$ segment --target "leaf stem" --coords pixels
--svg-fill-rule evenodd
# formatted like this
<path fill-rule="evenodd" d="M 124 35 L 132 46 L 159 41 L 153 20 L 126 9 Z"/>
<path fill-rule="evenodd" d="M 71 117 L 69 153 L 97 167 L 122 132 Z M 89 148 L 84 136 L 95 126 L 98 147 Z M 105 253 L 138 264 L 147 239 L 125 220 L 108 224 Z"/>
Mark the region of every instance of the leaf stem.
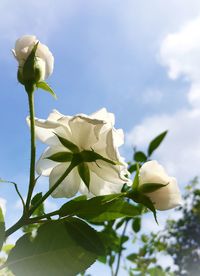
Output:
<path fill-rule="evenodd" d="M 27 198 L 26 203 L 26 212 L 29 208 L 29 207 L 31 200 L 32 195 L 35 184 L 35 166 L 36 154 L 35 135 L 35 125 L 34 116 L 35 118 L 34 109 L 34 86 L 32 85 L 28 86 L 26 86 L 26 90 L 28 95 L 29 106 L 30 116 L 30 124 L 31 142 L 31 153 L 30 166 L 30 170 L 29 185 Z"/>
<path fill-rule="evenodd" d="M 72 170 L 76 165 L 77 164 L 71 163 L 65 172 L 55 183 L 41 199 L 39 200 L 38 201 L 29 211 L 29 215 L 30 217 L 33 213 L 41 203 L 45 201 L 60 184 L 65 178 Z"/>
<path fill-rule="evenodd" d="M 114 274 L 114 276 L 117 276 L 119 271 L 121 258 L 122 253 L 122 249 L 123 239 L 125 235 L 126 231 L 129 221 L 130 220 L 126 220 L 125 225 L 124 223 L 124 227 L 121 237 L 120 242 L 120 246 L 118 256 L 116 270 Z"/>

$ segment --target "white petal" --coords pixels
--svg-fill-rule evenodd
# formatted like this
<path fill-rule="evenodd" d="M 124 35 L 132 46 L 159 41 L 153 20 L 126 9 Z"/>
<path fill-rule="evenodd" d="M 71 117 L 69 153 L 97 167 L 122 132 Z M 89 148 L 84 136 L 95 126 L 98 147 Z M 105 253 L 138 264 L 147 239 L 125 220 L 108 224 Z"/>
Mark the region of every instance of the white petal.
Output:
<path fill-rule="evenodd" d="M 104 120 L 105 122 L 110 124 L 110 126 L 114 126 L 115 122 L 115 118 L 114 114 L 107 111 L 106 108 L 103 108 L 91 114 L 90 117 L 95 119 Z"/>
<path fill-rule="evenodd" d="M 34 45 L 37 41 L 36 37 L 31 35 L 26 35 L 21 37 L 16 41 L 15 48 L 16 58 L 17 58 L 19 62 L 21 59 L 25 60 L 30 53 Z"/>
<path fill-rule="evenodd" d="M 78 146 L 83 149 L 91 149 L 92 146 L 97 142 L 99 138 L 99 134 L 101 129 L 104 124 L 104 122 L 99 120 L 87 118 L 79 115 L 80 116 L 75 116 L 71 119 L 69 120 L 69 124 L 72 134 L 72 136 L 75 142 L 74 143 Z"/>
<path fill-rule="evenodd" d="M 123 184 L 127 182 L 128 182 L 128 180 L 125 176 L 126 172 L 122 166 L 114 165 L 113 165 L 101 160 L 97 160 L 97 161 L 95 164 L 94 162 L 88 163 L 90 170 L 91 170 L 103 180 L 106 181 L 110 182 L 114 184 Z"/>
<path fill-rule="evenodd" d="M 120 129 L 118 130 L 114 129 L 110 129 L 112 130 L 108 131 L 106 141 L 107 141 L 107 145 L 106 150 L 107 154 L 111 160 L 113 160 L 117 161 L 122 162 L 122 160 L 119 153 L 118 148 L 120 146 L 124 143 L 124 134 L 122 130 Z"/>
<path fill-rule="evenodd" d="M 94 173 L 92 172 L 91 171 L 90 180 L 90 186 L 89 188 L 91 193 L 96 196 L 105 195 L 111 194 L 120 193 L 123 186 L 123 184 L 118 185 L 110 183 L 105 181 Z"/>
<path fill-rule="evenodd" d="M 56 122 L 63 117 L 64 117 L 64 115 L 60 113 L 60 112 L 55 109 L 53 109 L 51 113 L 49 115 L 47 119 L 47 120 L 51 121 L 55 121 Z"/>
<path fill-rule="evenodd" d="M 40 77 L 39 81 L 42 81 L 46 79 L 46 65 L 44 60 L 40 58 L 36 57 L 35 60 L 35 67 L 39 69 L 40 73 Z"/>
<path fill-rule="evenodd" d="M 175 178 L 171 177 L 170 182 L 167 186 L 160 189 L 152 193 L 149 193 L 148 195 L 151 199 L 154 204 L 155 204 L 155 208 L 159 210 L 167 210 L 175 207 L 182 204 L 182 200 L 180 192 Z"/>
<path fill-rule="evenodd" d="M 36 167 L 36 171 L 39 175 L 48 176 L 49 176 L 53 168 L 58 165 L 58 162 L 55 162 L 51 160 L 47 159 L 46 158 L 58 152 L 68 152 L 66 148 L 62 146 L 56 146 L 52 148 L 50 147 L 49 147 L 45 150 L 38 161 L 37 160 Z"/>
<path fill-rule="evenodd" d="M 45 62 L 46 67 L 45 68 L 45 79 L 50 75 L 52 74 L 54 65 L 54 58 L 52 54 L 47 46 L 41 43 L 39 43 L 37 48 L 36 55 L 38 57 L 44 60 Z"/>
<path fill-rule="evenodd" d="M 35 128 L 36 138 L 40 140 L 42 142 L 47 144 L 48 145 L 58 145 L 59 143 L 57 138 L 54 133 L 56 128 L 59 127 L 59 124 L 55 122 L 46 120 L 39 119 L 35 118 Z M 28 117 L 27 123 L 28 122 L 30 126 L 30 121 Z"/>
<path fill-rule="evenodd" d="M 140 177 L 139 175 L 140 181 L 140 185 L 146 183 L 158 183 L 165 184 L 169 182 L 169 177 L 162 166 L 160 164 L 159 165 L 157 161 L 153 160 L 154 161 L 149 161 L 144 164 L 143 165 L 140 170 Z"/>
<path fill-rule="evenodd" d="M 78 192 L 80 184 L 80 178 L 78 173 L 77 168 L 74 168 L 69 174 L 60 184 L 55 190 L 52 194 L 52 197 L 58 198 L 62 198 L 67 197 L 67 198 L 72 197 Z M 55 167 L 52 171 L 50 175 L 49 181 L 50 183 L 50 188 L 54 185 L 59 178 L 63 175 L 66 170 L 68 166 L 66 163 L 64 163 Z"/>
<path fill-rule="evenodd" d="M 47 120 L 43 120 L 35 118 L 35 128 L 36 138 L 40 140 L 42 142 L 48 145 L 60 145 L 60 143 L 58 139 L 55 134 L 55 133 L 62 137 L 67 139 L 71 141 L 72 137 L 68 127 L 64 127 L 63 125 L 58 122 Z M 30 121 L 28 117 L 27 120 L 27 121 L 30 126 Z"/>

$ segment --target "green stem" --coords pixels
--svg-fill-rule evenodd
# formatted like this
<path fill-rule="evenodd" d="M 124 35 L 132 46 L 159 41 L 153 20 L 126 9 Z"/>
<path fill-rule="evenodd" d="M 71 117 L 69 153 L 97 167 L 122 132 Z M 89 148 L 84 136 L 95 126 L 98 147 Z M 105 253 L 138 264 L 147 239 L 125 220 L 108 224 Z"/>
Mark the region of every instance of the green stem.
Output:
<path fill-rule="evenodd" d="M 45 201 L 60 184 L 65 178 L 72 170 L 76 165 L 72 163 L 71 163 L 65 172 L 55 183 L 41 199 L 31 208 L 29 212 L 29 216 L 31 216 L 35 210 L 36 210 L 39 205 Z"/>
<path fill-rule="evenodd" d="M 32 86 L 26 88 L 28 96 L 29 103 L 30 117 L 30 124 L 31 142 L 31 154 L 30 167 L 30 171 L 29 186 L 26 204 L 26 212 L 29 208 L 29 207 L 31 200 L 32 195 L 35 184 L 35 163 L 36 155 L 35 136 L 35 125 L 34 116 L 35 118 L 34 109 L 34 87 Z"/>
<path fill-rule="evenodd" d="M 117 263 L 116 270 L 114 274 L 114 276 L 117 276 L 119 271 L 121 258 L 122 252 L 122 247 L 123 239 L 125 235 L 129 220 L 126 220 L 125 225 L 124 223 L 124 227 L 121 237 L 120 242 L 120 246 L 119 250 Z"/>
<path fill-rule="evenodd" d="M 36 221 L 43 218 L 47 218 L 49 216 L 57 215 L 59 214 L 59 210 L 55 211 L 51 213 L 46 214 L 42 216 L 33 218 L 31 219 L 30 217 L 33 213 L 38 207 L 41 203 L 45 201 L 45 200 L 59 185 L 64 179 L 71 171 L 76 165 L 71 163 L 65 172 L 56 182 L 42 198 L 29 210 L 28 214 L 27 214 L 24 214 L 20 220 L 6 231 L 6 237 L 7 237 L 19 229 L 23 226 L 32 223 L 36 223 Z M 27 215 L 28 215 L 28 217 L 27 219 Z"/>
<path fill-rule="evenodd" d="M 30 224 L 32 221 L 39 220 L 46 218 L 48 219 L 49 218 L 52 216 L 59 215 L 59 210 L 56 210 L 56 211 L 45 214 L 40 216 L 34 217 L 29 219 Z"/>
<path fill-rule="evenodd" d="M 6 238 L 19 229 L 24 225 L 25 225 L 24 217 L 22 216 L 17 223 L 16 223 L 5 232 L 5 236 Z"/>

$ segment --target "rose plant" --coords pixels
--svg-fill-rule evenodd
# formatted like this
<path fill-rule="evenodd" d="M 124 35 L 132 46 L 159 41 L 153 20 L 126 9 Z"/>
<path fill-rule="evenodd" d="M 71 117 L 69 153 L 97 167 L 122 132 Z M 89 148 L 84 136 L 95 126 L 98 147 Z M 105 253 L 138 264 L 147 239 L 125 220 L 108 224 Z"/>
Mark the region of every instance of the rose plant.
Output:
<path fill-rule="evenodd" d="M 24 86 L 28 96 L 30 113 L 26 120 L 30 126 L 31 146 L 30 172 L 27 196 L 25 200 L 21 195 L 17 183 L 5 181 L 13 184 L 23 206 L 23 212 L 20 219 L 9 229 L 5 229 L 3 212 L 0 212 L 0 245 L 1 247 L 8 237 L 21 228 L 26 233 L 20 237 L 10 252 L 6 261 L 0 268 L 3 269 L 8 267 L 14 275 L 24 276 L 38 275 L 36 276 L 73 275 L 82 273 L 98 259 L 108 257 L 112 260 L 113 256 L 108 249 L 110 247 L 108 237 L 101 231 L 97 231 L 91 224 L 106 226 L 112 225 L 120 218 L 121 227 L 124 222 L 126 227 L 128 221 L 137 219 L 146 210 L 152 211 L 156 220 L 156 209 L 164 210 L 175 207 L 181 203 L 181 198 L 175 178 L 169 177 L 165 172 L 164 168 L 155 161 L 150 161 L 151 155 L 164 139 L 166 132 L 158 136 L 150 143 L 147 155 L 141 152 L 134 152 L 136 163 L 128 165 L 120 155 L 119 148 L 124 142 L 123 130 L 114 128 L 115 120 L 114 115 L 103 108 L 90 115 L 80 114 L 73 116 L 63 115 L 54 109 L 46 120 L 36 119 L 34 109 L 34 92 L 38 87 L 49 92 L 55 97 L 55 93 L 45 81 L 53 71 L 54 58 L 48 47 L 39 42 L 35 36 L 26 35 L 17 40 L 13 53 L 19 64 L 18 73 L 18 80 Z M 44 203 L 49 196 L 56 198 L 70 198 L 59 209 L 49 213 L 45 212 Z M 40 193 L 34 195 L 34 190 L 41 174 L 49 177 L 49 188 L 44 194 Z M 36 138 L 48 146 L 36 163 L 36 147 L 35 142 Z M 119 255 L 115 275 L 117 275 L 120 262 L 121 249 L 123 240 L 119 240 Z M 133 178 L 129 175 L 133 174 Z"/>

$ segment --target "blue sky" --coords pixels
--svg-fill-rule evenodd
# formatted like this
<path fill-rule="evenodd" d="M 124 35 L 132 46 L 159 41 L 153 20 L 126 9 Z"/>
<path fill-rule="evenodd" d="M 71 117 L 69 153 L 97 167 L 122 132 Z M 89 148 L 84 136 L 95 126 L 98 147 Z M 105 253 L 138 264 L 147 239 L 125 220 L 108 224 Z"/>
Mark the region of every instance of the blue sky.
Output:
<path fill-rule="evenodd" d="M 169 173 L 177 177 L 181 186 L 194 176 L 199 174 L 200 150 L 200 132 L 198 128 L 200 120 L 200 82 L 199 78 L 200 66 L 200 1 L 172 0 L 167 1 L 155 0 L 92 1 L 46 0 L 41 1 L 9 0 L 1 0 L 0 5 L 1 14 L 0 23 L 0 38 L 1 106 L 0 112 L 1 124 L 1 132 L 0 141 L 1 147 L 0 170 L 0 177 L 18 182 L 24 196 L 27 186 L 27 178 L 29 167 L 29 134 L 25 119 L 28 114 L 27 98 L 22 86 L 16 80 L 17 64 L 11 53 L 16 39 L 20 36 L 26 34 L 35 34 L 41 42 L 47 44 L 55 56 L 55 71 L 48 81 L 59 96 L 57 102 L 46 93 L 38 90 L 36 94 L 36 113 L 38 118 L 45 118 L 54 107 L 64 114 L 91 113 L 104 106 L 116 115 L 116 126 L 124 129 L 127 139 L 122 151 L 128 159 L 132 153 L 132 145 L 137 145 L 144 149 L 149 141 L 160 132 L 166 129 L 170 130 L 168 137 L 158 152 L 155 156 L 167 168 Z M 1 196 L 7 198 L 7 224 L 11 224 L 19 214 L 19 208 L 13 188 L 3 183 L 0 188 Z M 42 180 L 38 188 L 47 189 L 47 180 Z M 38 157 L 44 146 L 38 143 Z M 54 201 L 50 200 L 49 209 L 53 208 Z"/>

